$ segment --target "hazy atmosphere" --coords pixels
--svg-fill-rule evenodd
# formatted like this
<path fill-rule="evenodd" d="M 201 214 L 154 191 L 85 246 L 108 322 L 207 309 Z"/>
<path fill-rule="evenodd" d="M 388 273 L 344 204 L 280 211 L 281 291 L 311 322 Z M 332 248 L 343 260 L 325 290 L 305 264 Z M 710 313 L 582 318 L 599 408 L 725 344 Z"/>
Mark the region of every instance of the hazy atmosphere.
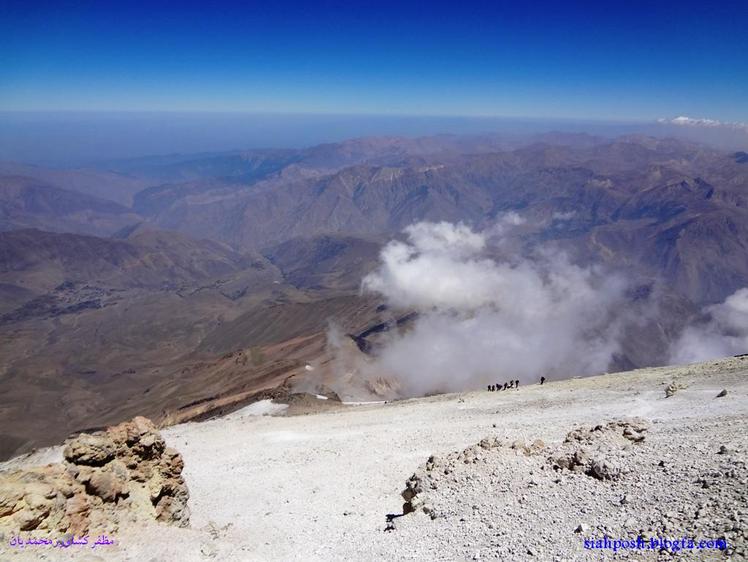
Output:
<path fill-rule="evenodd" d="M 748 560 L 748 46 L 746 2 L 469 2 L 465 3 L 361 2 L 9 2 L 0 6 L 0 560 L 475 560 Z"/>

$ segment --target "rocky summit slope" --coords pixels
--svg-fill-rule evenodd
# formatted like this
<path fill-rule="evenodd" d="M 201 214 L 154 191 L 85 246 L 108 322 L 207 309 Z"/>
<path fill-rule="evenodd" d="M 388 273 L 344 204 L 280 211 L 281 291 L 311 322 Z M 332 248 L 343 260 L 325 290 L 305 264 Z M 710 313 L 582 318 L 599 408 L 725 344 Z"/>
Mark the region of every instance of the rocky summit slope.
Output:
<path fill-rule="evenodd" d="M 403 510 L 412 520 L 391 518 L 388 529 L 413 537 L 426 531 L 432 536 L 450 537 L 455 526 L 481 539 L 474 544 L 473 558 L 503 559 L 532 558 L 553 559 L 560 546 L 578 541 L 583 550 L 574 555 L 574 560 L 598 560 L 607 553 L 592 547 L 599 540 L 640 540 L 635 553 L 654 558 L 660 555 L 686 555 L 699 559 L 732 556 L 739 560 L 748 554 L 745 549 L 748 532 L 741 509 L 745 507 L 745 485 L 748 480 L 745 450 L 723 444 L 708 454 L 692 457 L 681 444 L 672 445 L 659 438 L 655 443 L 647 442 L 649 424 L 645 420 L 624 418 L 593 426 L 581 426 L 569 432 L 562 443 L 547 447 L 542 440 L 507 442 L 494 437 L 444 457 L 431 456 L 407 481 L 401 496 L 406 500 Z M 720 541 L 711 552 L 694 552 L 686 545 L 659 544 L 660 538 L 679 539 L 684 537 Z M 664 431 L 678 441 L 684 430 L 715 431 L 714 423 L 687 424 L 678 431 Z M 434 522 L 424 524 L 422 515 L 426 515 Z M 440 544 L 445 551 L 451 548 L 445 541 Z M 568 517 L 578 509 L 580 513 L 573 518 Z"/>
<path fill-rule="evenodd" d="M 380 404 L 336 405 L 308 415 L 258 416 L 255 407 L 209 421 L 174 426 L 161 431 L 166 441 L 184 456 L 183 476 L 189 488 L 190 527 L 184 528 L 143 522 L 121 525 L 113 537 L 116 543 L 98 555 L 100 560 L 546 560 L 559 561 L 613 559 L 612 551 L 584 549 L 584 541 L 600 538 L 629 539 L 637 537 L 725 541 L 727 550 L 680 551 L 677 557 L 689 560 L 744 560 L 748 541 L 748 399 L 748 358 L 732 358 L 704 364 L 644 370 L 525 386 L 509 393 L 472 392 Z M 11 548 L 6 541 L 0 545 L 0 556 L 18 560 L 65 559 L 60 551 Z M 0 464 L 0 472 L 60 459 L 62 448 L 54 448 Z M 652 549 L 615 554 L 637 560 L 672 560 L 671 552 Z M 416 492 L 407 495 L 410 506 L 403 509 L 403 487 Z"/>

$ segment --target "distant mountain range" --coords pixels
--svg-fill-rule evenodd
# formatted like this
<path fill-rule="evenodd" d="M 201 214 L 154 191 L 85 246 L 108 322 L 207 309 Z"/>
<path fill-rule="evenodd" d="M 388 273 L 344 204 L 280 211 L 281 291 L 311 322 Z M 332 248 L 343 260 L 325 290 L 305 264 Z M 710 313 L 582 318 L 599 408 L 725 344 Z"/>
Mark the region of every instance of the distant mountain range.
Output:
<path fill-rule="evenodd" d="M 719 301 L 742 285 L 748 272 L 742 256 L 747 242 L 748 171 L 739 157 L 681 141 L 634 137 L 620 138 L 613 141 L 576 136 L 566 139 L 559 136 L 509 150 L 497 150 L 497 145 L 473 140 L 457 151 L 453 139 L 412 142 L 396 139 L 360 140 L 317 148 L 297 157 L 293 163 L 252 182 L 206 179 L 149 188 L 136 195 L 134 208 L 147 224 L 197 237 L 222 241 L 235 248 L 260 250 L 292 239 L 331 234 L 385 240 L 413 222 L 420 220 L 464 221 L 482 229 L 504 212 L 517 210 L 538 226 L 526 236 L 556 240 L 591 259 L 634 264 L 653 276 L 661 276 L 689 298 L 700 304 Z M 714 240 L 722 241 L 718 259 L 710 247 Z M 553 220 L 554 214 L 574 213 L 570 220 Z"/>
<path fill-rule="evenodd" d="M 141 413 L 166 421 L 206 415 L 303 379 L 307 362 L 328 360 L 324 335 L 332 319 L 346 332 L 357 336 L 403 312 L 389 311 L 374 297 L 360 295 L 359 282 L 376 264 L 381 246 L 415 221 L 462 221 L 479 230 L 492 230 L 508 212 L 523 217 L 505 247 L 491 251 L 530 254 L 542 244 L 566 251 L 578 262 L 626 272 L 636 287 L 631 299 L 657 297 L 661 317 L 629 332 L 613 369 L 662 363 L 667 345 L 703 306 L 721 301 L 748 282 L 748 169 L 744 152 L 728 152 L 681 140 L 631 136 L 609 139 L 581 134 L 552 133 L 519 140 L 492 136 L 358 139 L 299 150 L 255 150 L 213 154 L 162 156 L 104 163 L 96 169 L 55 170 L 15 163 L 0 163 L 0 339 L 4 340 L 0 372 L 0 458 L 58 440 L 71 431 Z"/>

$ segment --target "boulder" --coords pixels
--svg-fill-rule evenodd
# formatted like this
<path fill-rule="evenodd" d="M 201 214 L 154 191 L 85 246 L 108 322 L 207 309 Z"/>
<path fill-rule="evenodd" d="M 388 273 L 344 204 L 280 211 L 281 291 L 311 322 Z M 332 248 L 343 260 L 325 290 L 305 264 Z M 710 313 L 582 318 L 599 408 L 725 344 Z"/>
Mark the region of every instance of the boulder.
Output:
<path fill-rule="evenodd" d="M 114 458 L 116 451 L 116 447 L 113 441 L 109 438 L 103 435 L 99 435 L 81 434 L 76 438 L 69 442 L 65 448 L 63 454 L 65 460 L 72 464 L 79 465 L 102 466 Z"/>
<path fill-rule="evenodd" d="M 590 464 L 588 474 L 600 480 L 615 480 L 619 478 L 621 471 L 619 467 L 605 459 L 598 458 L 593 460 Z"/>

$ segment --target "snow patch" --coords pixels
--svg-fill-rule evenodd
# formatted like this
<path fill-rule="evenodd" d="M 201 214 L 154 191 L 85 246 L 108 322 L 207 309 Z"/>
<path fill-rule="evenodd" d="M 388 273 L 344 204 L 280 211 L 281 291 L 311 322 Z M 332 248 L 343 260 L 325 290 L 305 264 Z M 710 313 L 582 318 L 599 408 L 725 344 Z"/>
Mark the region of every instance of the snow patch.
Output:
<path fill-rule="evenodd" d="M 278 404 L 273 402 L 272 399 L 265 399 L 253 403 L 224 417 L 224 419 L 230 420 L 241 419 L 252 416 L 256 416 L 277 415 L 283 412 L 288 408 L 288 404 Z"/>

